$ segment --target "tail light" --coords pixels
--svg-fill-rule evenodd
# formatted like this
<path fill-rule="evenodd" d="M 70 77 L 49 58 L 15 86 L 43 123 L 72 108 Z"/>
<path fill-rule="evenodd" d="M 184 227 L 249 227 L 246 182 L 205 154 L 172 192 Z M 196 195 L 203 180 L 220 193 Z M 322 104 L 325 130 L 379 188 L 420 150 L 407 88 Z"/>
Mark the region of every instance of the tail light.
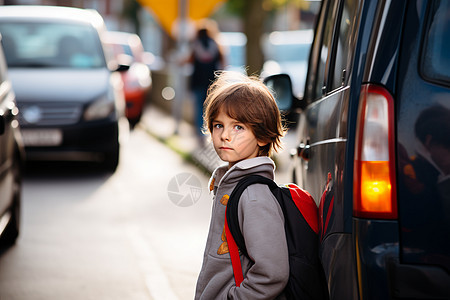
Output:
<path fill-rule="evenodd" d="M 355 149 L 354 170 L 354 183 L 353 212 L 355 217 L 370 218 L 393 219 L 397 218 L 396 187 L 395 173 L 394 130 L 394 121 L 393 98 L 387 90 L 379 86 L 367 84 L 362 87 L 358 114 Z"/>

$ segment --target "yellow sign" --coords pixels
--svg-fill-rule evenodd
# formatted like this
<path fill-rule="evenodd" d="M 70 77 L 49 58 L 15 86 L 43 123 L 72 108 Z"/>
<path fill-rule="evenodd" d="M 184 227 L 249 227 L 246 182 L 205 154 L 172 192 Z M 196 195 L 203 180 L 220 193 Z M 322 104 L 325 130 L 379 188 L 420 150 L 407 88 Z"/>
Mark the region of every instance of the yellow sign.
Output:
<path fill-rule="evenodd" d="M 158 19 L 160 24 L 169 34 L 173 33 L 174 29 L 173 27 L 178 17 L 178 11 L 180 0 L 138 0 L 142 6 L 154 13 Z M 219 3 L 225 0 L 183 0 L 188 4 L 188 8 L 187 17 L 191 20 L 199 20 L 208 17 L 213 11 Z"/>

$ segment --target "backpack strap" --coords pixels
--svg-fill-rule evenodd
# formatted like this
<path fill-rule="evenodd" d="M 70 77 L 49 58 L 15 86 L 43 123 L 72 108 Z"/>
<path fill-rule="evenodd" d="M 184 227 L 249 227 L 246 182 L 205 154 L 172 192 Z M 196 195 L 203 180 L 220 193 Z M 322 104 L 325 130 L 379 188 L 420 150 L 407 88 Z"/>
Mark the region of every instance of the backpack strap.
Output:
<path fill-rule="evenodd" d="M 235 280 L 236 285 L 238 288 L 243 280 L 243 275 L 241 263 L 239 255 L 239 251 L 238 246 L 237 246 L 232 234 L 231 234 L 226 218 L 225 221 L 225 229 L 229 251 L 233 269 L 233 272 Z"/>
<path fill-rule="evenodd" d="M 249 186 L 257 183 L 264 184 L 268 185 L 272 193 L 278 186 L 274 181 L 268 178 L 258 175 L 250 175 L 240 180 L 232 192 L 229 198 L 226 211 L 226 221 L 228 224 L 229 229 L 239 250 L 247 257 L 250 259 L 245 246 L 245 241 L 240 229 L 238 218 L 238 205 L 242 194 L 245 189 Z"/>

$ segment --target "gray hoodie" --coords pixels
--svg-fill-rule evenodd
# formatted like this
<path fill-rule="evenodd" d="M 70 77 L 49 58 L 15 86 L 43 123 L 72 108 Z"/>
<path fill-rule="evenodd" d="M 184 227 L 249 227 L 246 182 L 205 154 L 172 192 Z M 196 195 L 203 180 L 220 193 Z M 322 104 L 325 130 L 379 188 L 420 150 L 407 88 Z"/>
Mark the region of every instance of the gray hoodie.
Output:
<path fill-rule="evenodd" d="M 284 228 L 284 217 L 279 205 L 267 186 L 260 184 L 255 184 L 248 187 L 241 196 L 238 213 L 240 225 L 246 244 L 248 253 L 254 263 L 241 254 L 240 258 L 244 276 L 244 280 L 239 287 L 236 287 L 224 229 L 225 213 L 226 204 L 229 196 L 239 180 L 251 174 L 256 174 L 273 179 L 275 165 L 269 157 L 256 157 L 239 162 L 228 170 L 227 166 L 220 167 L 215 170 L 211 178 L 210 187 L 214 194 L 211 220 L 202 267 L 197 283 L 195 299 L 203 299 L 207 300 L 218 299 L 284 299 L 280 294 L 287 283 L 289 274 L 288 252 Z"/>

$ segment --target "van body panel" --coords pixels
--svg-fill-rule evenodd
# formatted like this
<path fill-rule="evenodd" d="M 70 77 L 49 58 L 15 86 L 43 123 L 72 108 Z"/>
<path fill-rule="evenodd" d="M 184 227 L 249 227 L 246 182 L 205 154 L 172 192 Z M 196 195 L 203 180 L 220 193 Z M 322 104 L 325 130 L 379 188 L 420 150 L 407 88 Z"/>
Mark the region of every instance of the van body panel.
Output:
<path fill-rule="evenodd" d="M 407 263 L 439 266 L 445 270 L 450 284 L 450 259 L 449 255 L 450 251 L 450 144 L 450 82 L 430 82 L 422 73 L 421 60 L 425 58 L 426 44 L 447 43 L 440 46 L 446 48 L 447 54 L 445 61 L 439 61 L 439 68 L 445 69 L 450 67 L 449 41 L 450 33 L 448 20 L 443 20 L 438 9 L 443 9 L 450 15 L 450 5 L 442 4 L 440 8 L 434 7 L 433 4 L 420 1 L 412 1 L 409 5 L 405 26 L 408 30 L 408 35 L 417 33 L 414 39 L 405 37 L 403 40 L 399 72 L 397 104 L 397 147 L 399 187 L 398 191 L 401 253 L 401 263 Z M 438 34 L 433 31 L 440 31 L 442 40 L 436 42 L 432 40 L 432 36 Z M 438 56 L 433 53 L 431 60 L 438 60 Z M 445 72 L 450 75 L 448 68 Z"/>
<path fill-rule="evenodd" d="M 309 104 L 301 113 L 297 129 L 299 149 L 307 148 L 308 155 L 306 159 L 300 154 L 293 160 L 295 177 L 301 179 L 297 183 L 310 192 L 319 205 L 320 234 L 321 238 L 320 255 L 328 282 L 330 299 L 450 299 L 450 143 L 449 118 L 445 115 L 450 109 L 450 11 L 450 4 L 444 1 L 424 0 L 406 1 L 331 1 L 323 0 L 311 52 L 303 102 Z M 361 88 L 367 84 L 375 85 L 387 91 L 393 99 L 394 140 L 396 175 L 396 204 L 398 208 L 398 218 L 391 220 L 379 218 L 366 219 L 353 217 L 353 190 L 355 183 L 353 177 L 358 110 Z M 417 125 L 425 113 L 436 106 L 441 107 L 428 127 Z M 417 130 L 435 126 L 420 139 Z M 348 49 L 345 55 L 337 55 L 346 44 Z M 342 87 L 335 84 L 342 73 Z M 350 31 L 345 43 L 340 41 Z"/>

